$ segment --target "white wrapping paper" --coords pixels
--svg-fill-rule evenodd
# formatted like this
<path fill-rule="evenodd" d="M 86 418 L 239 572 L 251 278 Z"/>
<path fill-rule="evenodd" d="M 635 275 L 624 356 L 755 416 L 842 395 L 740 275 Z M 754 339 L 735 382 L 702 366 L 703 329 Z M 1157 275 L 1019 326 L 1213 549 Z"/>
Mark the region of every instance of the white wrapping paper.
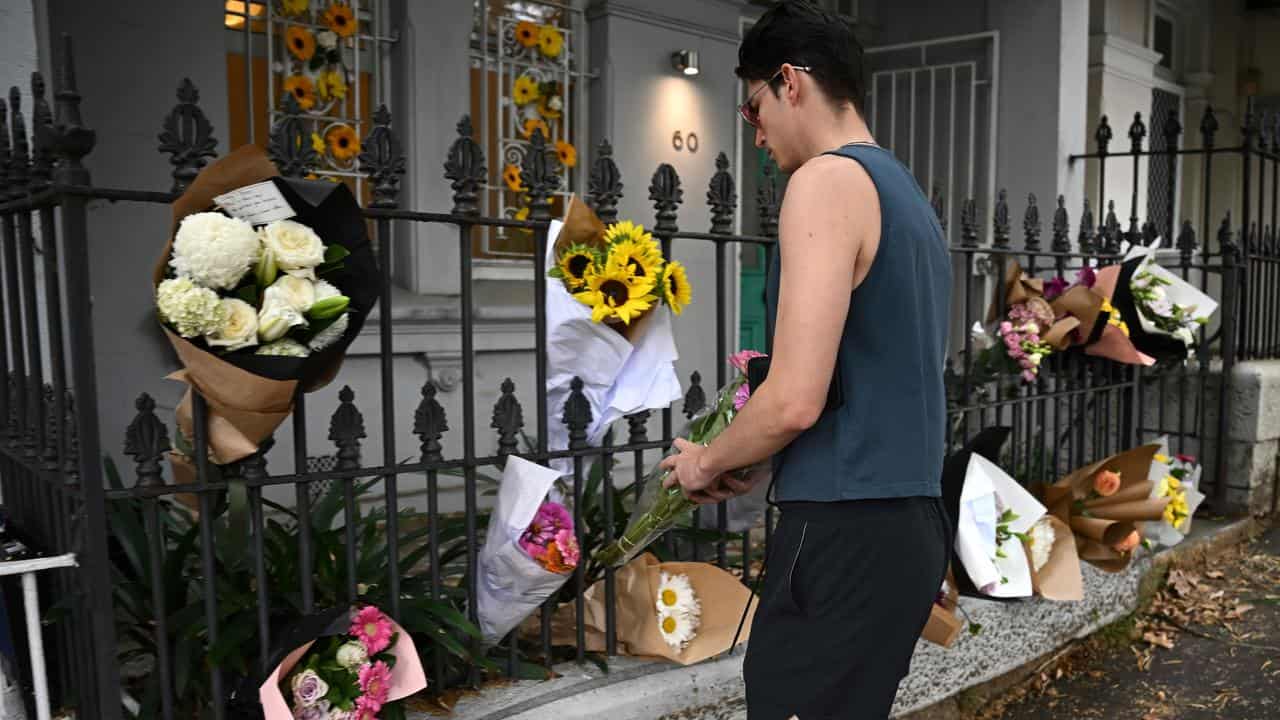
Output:
<path fill-rule="evenodd" d="M 1017 536 L 1010 537 L 998 547 L 1006 557 L 997 557 L 996 529 L 1000 513 L 997 509 L 996 497 L 1005 508 L 1018 516 L 1008 525 L 1011 533 L 1026 533 L 1046 512 L 1046 508 L 1011 477 L 988 459 L 974 453 L 970 459 L 962 491 L 956 538 L 956 551 L 966 572 L 977 588 L 992 586 L 989 595 L 1002 598 L 1027 597 L 1033 594 L 1031 570 L 1025 549 Z"/>
<path fill-rule="evenodd" d="M 611 326 L 592 321 L 590 308 L 574 299 L 559 280 L 548 279 L 546 296 L 548 371 L 547 377 L 548 447 L 552 452 L 568 448 L 568 428 L 562 421 L 564 404 L 570 392 L 572 379 L 576 376 L 583 380 L 583 392 L 591 407 L 592 419 L 587 431 L 587 443 L 598 446 L 609 426 L 622 417 L 647 409 L 661 409 L 682 398 L 683 393 L 673 365 L 678 356 L 672 331 L 670 309 L 656 306 L 634 323 L 635 329 L 631 342 Z M 547 246 L 547 267 L 555 267 L 555 242 L 563 225 L 560 221 L 551 221 Z M 572 473 L 572 461 L 560 458 L 550 464 L 562 474 Z"/>
<path fill-rule="evenodd" d="M 1163 521 L 1145 523 L 1144 536 L 1153 542 L 1166 547 L 1171 547 L 1182 541 L 1190 531 L 1194 513 L 1206 496 L 1198 490 L 1198 486 L 1203 468 L 1202 464 L 1197 464 L 1181 481 L 1181 486 L 1185 493 L 1189 515 L 1178 529 Z M 1171 475 L 1172 465 L 1153 460 L 1148 478 L 1154 484 L 1151 497 L 1158 497 L 1160 483 L 1166 477 Z M 1160 445 L 1159 455 L 1172 458 L 1168 436 L 1163 436 L 1158 441 Z"/>
<path fill-rule="evenodd" d="M 570 574 L 556 574 L 545 569 L 519 546 L 518 541 L 536 515 L 538 509 L 560 473 L 554 469 L 533 463 L 515 455 L 507 459 L 485 542 L 478 554 L 478 589 L 476 603 L 479 625 L 485 644 L 495 644 L 533 612 L 569 578 Z"/>

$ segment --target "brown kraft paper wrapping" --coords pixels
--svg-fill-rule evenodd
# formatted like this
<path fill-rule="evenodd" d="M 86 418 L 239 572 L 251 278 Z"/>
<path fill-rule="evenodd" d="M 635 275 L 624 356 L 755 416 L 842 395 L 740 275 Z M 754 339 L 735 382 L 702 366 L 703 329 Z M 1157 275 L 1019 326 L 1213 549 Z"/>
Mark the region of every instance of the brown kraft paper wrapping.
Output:
<path fill-rule="evenodd" d="M 931 607 L 930 615 L 924 628 L 920 634 L 923 639 L 943 647 L 948 647 L 952 646 L 960 634 L 964 626 L 963 622 L 957 617 L 956 612 L 958 604 L 958 591 L 952 568 L 949 564 L 946 576 L 947 592 L 941 603 L 935 602 Z"/>
<path fill-rule="evenodd" d="M 1101 469 L 1120 473 L 1121 486 L 1116 495 L 1124 493 L 1126 498 L 1136 491 L 1130 488 L 1143 487 L 1149 493 L 1148 471 L 1159 446 L 1152 443 L 1129 450 L 1079 468 L 1052 485 L 1044 488 L 1043 501 L 1050 514 L 1068 526 L 1075 535 L 1079 558 L 1109 572 L 1119 572 L 1128 565 L 1133 552 L 1120 553 L 1112 547 L 1137 529 L 1136 522 L 1150 517 L 1132 517 L 1133 512 L 1148 513 L 1152 508 L 1146 507 L 1135 509 L 1123 500 L 1109 506 L 1119 508 L 1124 517 L 1110 519 L 1096 516 L 1097 510 L 1088 509 L 1093 518 L 1078 514 L 1075 501 L 1089 502 L 1094 477 Z"/>
<path fill-rule="evenodd" d="M 1074 601 L 1083 599 L 1083 585 L 1079 558 L 1073 533 L 1063 521 L 1050 514 L 1046 521 L 1054 528 L 1055 540 L 1048 559 L 1042 568 L 1038 571 L 1032 566 L 1031 571 L 1033 588 L 1038 595 L 1047 599 L 1057 601 Z"/>
<path fill-rule="evenodd" d="M 1079 332 L 1082 341 L 1087 342 L 1098 332 L 1097 323 L 1106 321 L 1101 311 L 1103 300 L 1111 298 L 1120 266 L 1110 266 L 1097 270 L 1093 289 L 1080 286 L 1073 287 L 1051 303 L 1056 313 L 1065 313 L 1080 320 Z M 1097 340 L 1087 345 L 1085 349 L 1086 354 L 1110 359 L 1121 363 L 1145 366 L 1154 365 L 1155 359 L 1139 351 L 1119 327 L 1108 324 L 1100 330 Z"/>
<path fill-rule="evenodd" d="M 224 464 L 240 460 L 257 451 L 258 447 L 289 415 L 298 382 L 294 380 L 281 381 L 262 377 L 237 367 L 198 347 L 165 328 L 165 333 L 185 369 L 167 376 L 190 386 L 176 410 L 178 426 L 187 438 L 193 437 L 192 388 L 199 390 L 208 402 L 209 443 L 217 463 Z M 188 215 L 209 210 L 214 206 L 214 197 L 237 188 L 265 181 L 279 174 L 275 166 L 258 146 L 243 146 L 202 170 L 187 190 L 172 205 L 173 220 L 169 238 L 155 267 L 153 278 L 156 286 L 163 280 L 172 249 L 173 236 L 182 220 Z M 325 372 L 316 386 L 322 386 L 335 376 L 341 365 L 340 357 Z"/>
<path fill-rule="evenodd" d="M 683 665 L 696 663 L 728 651 L 744 610 L 749 600 L 752 606 L 738 642 L 744 645 L 749 638 L 756 602 L 751 593 L 737 578 L 709 563 L 675 562 L 661 563 L 651 554 L 645 553 L 618 570 L 615 575 L 616 598 L 615 607 L 616 632 L 619 652 L 628 655 L 663 658 Z M 701 607 L 701 621 L 695 636 L 681 653 L 663 641 L 657 622 L 657 593 L 662 572 L 687 575 Z M 606 619 L 605 584 L 602 579 L 584 592 L 584 622 L 586 634 L 586 652 L 606 652 Z M 552 618 L 552 642 L 558 645 L 575 645 L 574 605 L 566 604 L 558 609 Z M 537 630 L 526 623 L 526 629 Z"/>
<path fill-rule="evenodd" d="M 575 193 L 571 197 L 563 219 L 564 224 L 554 245 L 555 252 L 557 257 L 573 244 L 580 244 L 597 247 L 603 250 L 606 245 L 604 238 L 607 228 L 590 207 L 589 208 Z M 612 328 L 629 341 L 634 339 L 638 321 L 633 320 L 629 325 L 615 319 L 607 320 L 604 324 Z M 645 313 L 660 309 L 655 306 Z"/>
<path fill-rule="evenodd" d="M 1005 307 L 1027 302 L 1033 298 L 1043 298 L 1043 279 L 1027 276 L 1018 263 L 1011 260 L 1006 267 L 1006 272 L 1003 286 L 998 288 L 988 311 L 987 323 L 997 320 L 999 293 L 1003 291 L 1005 296 Z M 1059 351 L 1066 349 L 1071 343 L 1073 333 L 1080 323 L 1075 317 L 1067 316 L 1057 319 L 1042 335 L 1042 341 Z M 1063 315 L 1056 306 L 1049 302 L 1056 316 Z"/>

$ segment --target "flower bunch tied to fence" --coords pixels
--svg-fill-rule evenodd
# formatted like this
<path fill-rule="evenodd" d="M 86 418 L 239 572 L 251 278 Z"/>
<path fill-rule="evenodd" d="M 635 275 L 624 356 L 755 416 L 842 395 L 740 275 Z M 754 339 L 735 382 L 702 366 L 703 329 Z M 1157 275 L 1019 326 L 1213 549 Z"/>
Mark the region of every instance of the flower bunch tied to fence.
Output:
<path fill-rule="evenodd" d="M 261 150 L 248 145 L 205 169 L 173 206 L 174 232 L 155 271 L 157 315 L 184 368 L 171 376 L 201 392 L 209 406 L 209 456 L 219 465 L 239 460 L 255 452 L 290 412 L 296 387 L 309 391 L 324 386 L 338 371 L 346 349 L 360 329 L 379 292 L 377 270 L 355 199 L 343 184 L 281 178 Z M 189 391 L 177 410 L 181 440 L 193 438 L 193 400 Z M 175 467 L 190 470 L 189 459 L 175 453 Z"/>
<path fill-rule="evenodd" d="M 550 279 L 545 296 L 547 324 L 547 401 L 551 414 L 564 406 L 574 384 L 580 382 L 591 416 L 586 442 L 597 446 L 612 422 L 639 411 L 665 408 L 683 395 L 674 367 L 677 356 L 671 318 L 682 313 L 692 300 L 692 291 L 684 265 L 664 255 L 661 247 L 643 227 L 623 220 L 607 228 L 589 207 L 573 196 L 562 221 L 553 221 L 549 230 L 546 260 Z M 552 416 L 548 425 L 549 447 L 555 451 L 569 448 L 569 429 Z M 566 459 L 552 462 L 566 475 L 572 467 Z"/>
<path fill-rule="evenodd" d="M 976 323 L 970 332 L 974 355 L 973 366 L 978 377 L 993 379 L 1006 375 L 1020 377 L 1026 384 L 1035 382 L 1047 357 L 1077 347 L 1087 355 L 1109 359 L 1117 363 L 1143 366 L 1181 362 L 1193 354 L 1197 330 L 1207 323 L 1218 306 L 1215 301 L 1155 262 L 1155 246 L 1134 245 L 1121 263 L 1095 268 L 1085 265 L 1070 281 L 1060 275 L 1046 279 L 1028 275 L 1016 261 L 1007 263 L 1004 281 L 990 305 L 986 323 Z"/>

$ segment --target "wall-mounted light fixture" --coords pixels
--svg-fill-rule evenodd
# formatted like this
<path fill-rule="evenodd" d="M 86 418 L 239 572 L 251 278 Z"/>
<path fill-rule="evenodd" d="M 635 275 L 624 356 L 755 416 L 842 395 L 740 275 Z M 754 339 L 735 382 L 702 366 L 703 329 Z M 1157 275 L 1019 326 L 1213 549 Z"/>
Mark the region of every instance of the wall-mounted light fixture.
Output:
<path fill-rule="evenodd" d="M 672 54 L 672 66 L 679 72 L 687 76 L 694 76 L 699 74 L 699 66 L 698 51 L 694 50 L 680 50 Z"/>

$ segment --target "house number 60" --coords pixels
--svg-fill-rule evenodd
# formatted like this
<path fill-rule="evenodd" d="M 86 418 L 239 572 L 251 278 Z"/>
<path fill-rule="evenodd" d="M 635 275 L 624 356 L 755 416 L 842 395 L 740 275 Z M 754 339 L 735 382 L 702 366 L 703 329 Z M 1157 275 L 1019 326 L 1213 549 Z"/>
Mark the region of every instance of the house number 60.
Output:
<path fill-rule="evenodd" d="M 690 153 L 697 153 L 699 145 L 699 140 L 696 132 L 689 132 L 686 136 L 677 130 L 672 137 L 672 146 L 675 151 L 683 151 L 686 147 Z"/>

